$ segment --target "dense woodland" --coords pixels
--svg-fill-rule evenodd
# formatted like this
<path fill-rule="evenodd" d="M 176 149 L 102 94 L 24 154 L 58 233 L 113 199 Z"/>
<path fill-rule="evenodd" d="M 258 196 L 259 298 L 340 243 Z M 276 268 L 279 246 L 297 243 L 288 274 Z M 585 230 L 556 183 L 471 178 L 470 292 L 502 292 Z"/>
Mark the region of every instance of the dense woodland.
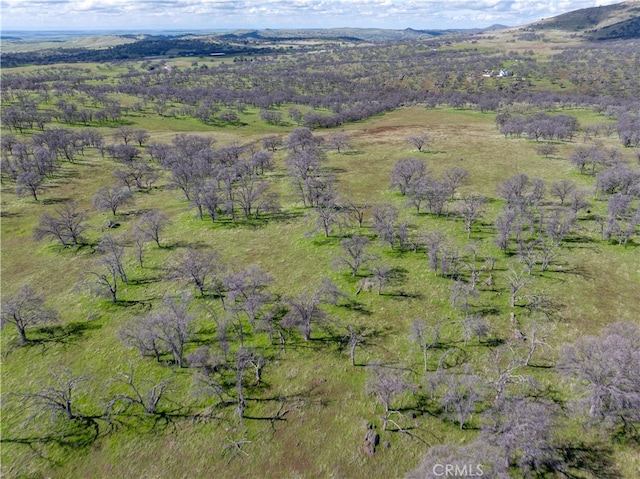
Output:
<path fill-rule="evenodd" d="M 162 477 L 440 477 L 435 464 L 448 464 L 489 477 L 631 477 L 640 466 L 640 301 L 640 46 L 637 40 L 551 46 L 543 55 L 536 40 L 518 32 L 506 49 L 494 48 L 490 36 L 460 36 L 359 47 L 335 41 L 285 52 L 269 50 L 225 58 L 187 57 L 2 69 L 2 410 L 2 465 L 5 477 L 121 477 L 125 475 Z"/>

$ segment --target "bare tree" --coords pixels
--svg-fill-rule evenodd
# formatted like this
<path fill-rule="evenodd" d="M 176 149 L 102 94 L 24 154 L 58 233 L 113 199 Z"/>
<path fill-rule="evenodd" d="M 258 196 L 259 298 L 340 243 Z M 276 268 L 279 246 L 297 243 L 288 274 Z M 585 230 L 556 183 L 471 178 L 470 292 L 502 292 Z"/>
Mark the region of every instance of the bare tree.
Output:
<path fill-rule="evenodd" d="M 160 341 L 162 341 L 170 351 L 177 366 L 182 368 L 184 360 L 184 348 L 187 342 L 190 340 L 193 333 L 193 322 L 196 318 L 188 311 L 191 301 L 190 295 L 183 295 L 178 298 L 173 298 L 165 296 L 163 309 L 152 313 L 152 323 Z"/>
<path fill-rule="evenodd" d="M 394 272 L 393 268 L 389 266 L 382 263 L 375 263 L 371 268 L 376 284 L 377 295 L 380 295 L 383 287 L 392 279 Z"/>
<path fill-rule="evenodd" d="M 553 183 L 550 190 L 551 195 L 555 196 L 560 200 L 560 204 L 564 205 L 565 200 L 569 197 L 569 195 L 577 189 L 576 184 L 572 181 L 567 179 L 563 179 Z"/>
<path fill-rule="evenodd" d="M 441 323 L 437 322 L 433 325 L 428 325 L 425 319 L 415 319 L 411 324 L 411 340 L 419 346 L 422 353 L 424 373 L 426 374 L 428 370 L 428 350 L 438 344 L 440 337 L 440 329 Z"/>
<path fill-rule="evenodd" d="M 148 211 L 142 215 L 138 221 L 134 226 L 134 228 L 138 233 L 155 242 L 158 247 L 161 247 L 160 240 L 160 235 L 165 228 L 170 224 L 170 221 L 166 214 L 158 210 L 154 209 Z"/>
<path fill-rule="evenodd" d="M 376 363 L 371 369 L 371 375 L 367 383 L 366 388 L 369 394 L 375 397 L 378 402 L 383 408 L 383 425 L 382 429 L 386 430 L 391 414 L 398 411 L 393 409 L 393 403 L 396 398 L 413 387 L 404 379 L 399 370 L 383 367 Z"/>
<path fill-rule="evenodd" d="M 150 136 L 148 132 L 146 130 L 142 129 L 137 129 L 133 131 L 132 139 L 137 142 L 140 147 L 141 147 L 149 140 Z"/>
<path fill-rule="evenodd" d="M 335 149 L 339 153 L 341 153 L 343 149 L 352 147 L 351 141 L 346 133 L 342 132 L 335 132 L 328 135 L 325 142 L 326 147 L 330 149 Z"/>
<path fill-rule="evenodd" d="M 474 374 L 467 372 L 463 374 L 450 374 L 446 376 L 445 383 L 446 390 L 441 399 L 441 404 L 445 413 L 455 419 L 458 423 L 460 429 L 462 430 L 472 414 L 475 412 L 477 404 L 483 400 L 482 382 L 481 378 Z"/>
<path fill-rule="evenodd" d="M 563 346 L 558 368 L 562 374 L 569 378 L 578 380 L 577 387 L 590 416 L 598 420 L 604 420 L 614 423 L 622 423 L 623 429 L 631 428 L 633 423 L 640 422 L 640 327 L 634 322 L 617 322 L 605 327 L 599 336 L 586 336 L 578 338 L 574 343 Z"/>
<path fill-rule="evenodd" d="M 30 285 L 23 285 L 16 293 L 5 298 L 0 316 L 2 328 L 8 324 L 13 324 L 16 328 L 20 336 L 21 344 L 26 344 L 28 340 L 26 334 L 27 328 L 40 325 L 44 325 L 57 322 L 59 318 L 58 312 L 54 309 L 45 306 L 45 300 L 40 296 L 36 292 Z"/>
<path fill-rule="evenodd" d="M 184 348 L 193 335 L 193 322 L 196 318 L 188 311 L 191 301 L 191 296 L 184 294 L 176 298 L 165 296 L 162 308 L 135 318 L 124 325 L 119 332 L 120 339 L 128 346 L 137 348 L 142 355 L 153 355 L 159 362 L 162 355 L 168 353 L 172 355 L 174 363 L 179 367 L 184 366 Z"/>
<path fill-rule="evenodd" d="M 51 215 L 47 213 L 43 214 L 40 219 L 39 224 L 34 230 L 34 239 L 40 240 L 46 237 L 53 237 L 59 240 L 63 247 L 80 244 L 82 240 L 82 234 L 87 228 L 85 221 L 88 219 L 84 212 L 78 211 L 76 203 L 72 201 L 66 203 L 61 207 L 57 209 L 55 215 Z"/>
<path fill-rule="evenodd" d="M 85 376 L 76 376 L 69 370 L 65 368 L 61 368 L 61 370 L 51 370 L 51 374 L 47 385 L 34 393 L 25 393 L 19 395 L 22 401 L 23 407 L 30 412 L 32 420 L 44 420 L 51 419 L 55 424 L 63 423 L 68 421 L 85 420 L 89 418 L 78 408 L 78 402 L 76 398 L 78 386 L 89 378 Z"/>
<path fill-rule="evenodd" d="M 150 315 L 144 315 L 135 317 L 126 323 L 119 329 L 118 334 L 121 341 L 128 347 L 137 348 L 142 356 L 153 356 L 159 363 L 161 355 L 166 352 L 157 332 L 154 329 L 154 318 Z"/>
<path fill-rule="evenodd" d="M 537 146 L 536 149 L 536 153 L 547 158 L 551 156 L 556 155 L 558 151 L 558 147 L 555 144 L 546 142 L 548 143 L 543 143 Z"/>
<path fill-rule="evenodd" d="M 130 190 L 134 187 L 140 190 L 149 189 L 153 186 L 160 176 L 157 170 L 146 163 L 141 161 L 133 161 L 126 164 L 126 169 L 114 169 L 113 177 L 119 180 L 120 184 Z"/>
<path fill-rule="evenodd" d="M 159 412 L 160 403 L 165 400 L 170 387 L 171 379 L 163 379 L 158 382 L 144 378 L 140 379 L 136 378 L 136 372 L 133 364 L 129 361 L 129 368 L 128 372 L 118 372 L 118 376 L 110 380 L 114 384 L 121 384 L 125 386 L 126 392 L 115 394 L 107 405 L 108 414 L 118 414 L 124 412 L 123 410 L 116 410 L 121 403 L 127 408 L 132 405 L 139 406 L 146 415 L 153 415 Z"/>
<path fill-rule="evenodd" d="M 304 292 L 297 297 L 287 299 L 286 303 L 288 310 L 282 321 L 283 326 L 288 327 L 298 327 L 303 335 L 305 341 L 310 341 L 313 326 L 321 323 L 326 320 L 326 314 L 320 307 L 325 301 L 325 288 L 321 287 L 312 291 Z"/>
<path fill-rule="evenodd" d="M 487 201 L 486 197 L 473 194 L 465 197 L 460 204 L 460 213 L 464 220 L 467 233 L 467 238 L 470 238 L 473 224 L 482 214 L 485 205 Z"/>
<path fill-rule="evenodd" d="M 450 193 L 450 198 L 453 200 L 458 189 L 461 186 L 467 182 L 469 177 L 469 172 L 464 168 L 458 166 L 454 166 L 446 169 L 442 177 L 442 182 Z"/>
<path fill-rule="evenodd" d="M 343 201 L 343 206 L 346 210 L 349 216 L 354 219 L 357 223 L 359 228 L 362 228 L 364 221 L 365 214 L 370 205 L 369 202 L 358 202 L 353 199 L 347 199 Z"/>
<path fill-rule="evenodd" d="M 267 150 L 274 152 L 283 145 L 283 140 L 281 136 L 277 135 L 269 135 L 262 138 L 262 146 Z"/>
<path fill-rule="evenodd" d="M 558 409 L 557 405 L 547 401 L 520 397 L 507 397 L 493 403 L 488 415 L 488 420 L 480 435 L 480 440 L 498 448 L 501 452 L 504 468 L 518 467 L 525 476 L 539 472 L 557 469 L 562 470 L 562 460 L 558 453 L 554 439 L 554 429 L 557 423 Z"/>
<path fill-rule="evenodd" d="M 149 238 L 138 230 L 134 229 L 129 237 L 133 244 L 135 255 L 138 261 L 140 268 L 144 268 L 144 253 L 145 245 L 149 242 Z"/>
<path fill-rule="evenodd" d="M 117 270 L 118 275 L 123 282 L 127 283 L 128 279 L 124 268 L 123 259 L 126 240 L 124 236 L 117 237 L 111 236 L 102 236 L 96 250 L 107 257 L 109 262 L 113 263 Z"/>
<path fill-rule="evenodd" d="M 373 258 L 367 251 L 370 241 L 367 237 L 355 235 L 350 238 L 343 240 L 340 244 L 343 254 L 336 258 L 337 264 L 345 265 L 350 269 L 353 276 L 357 276 L 358 272 L 367 262 Z"/>
<path fill-rule="evenodd" d="M 135 129 L 129 126 L 121 126 L 116 129 L 113 135 L 115 140 L 122 139 L 126 145 L 132 140 L 134 139 L 135 135 Z"/>
<path fill-rule="evenodd" d="M 322 230 L 326 238 L 328 238 L 337 226 L 339 229 L 342 225 L 343 210 L 333 201 L 324 201 L 314 207 L 313 212 L 315 216 L 316 230 Z"/>
<path fill-rule="evenodd" d="M 407 142 L 411 145 L 418 149 L 418 151 L 422 152 L 423 148 L 428 148 L 432 144 L 433 140 L 432 136 L 427 132 L 423 132 L 418 134 L 407 137 Z"/>
<path fill-rule="evenodd" d="M 365 333 L 363 328 L 357 327 L 350 324 L 347 326 L 348 336 L 348 341 L 347 346 L 349 347 L 351 364 L 352 366 L 356 366 L 355 357 L 355 353 L 358 346 L 362 345 L 365 341 Z"/>
<path fill-rule="evenodd" d="M 398 187 L 403 197 L 407 192 L 411 183 L 418 180 L 426 174 L 426 164 L 422 159 L 413 157 L 399 159 L 394 165 L 391 174 L 391 187 Z"/>
<path fill-rule="evenodd" d="M 130 203 L 133 199 L 133 192 L 127 188 L 120 186 L 104 186 L 97 191 L 93 198 L 93 206 L 100 210 L 110 210 L 115 215 L 118 208 Z"/>
<path fill-rule="evenodd" d="M 118 258 L 112 255 L 106 255 L 94 262 L 93 269 L 87 273 L 93 276 L 93 280 L 90 284 L 97 293 L 108 295 L 113 303 L 117 303 L 120 278 L 121 265 Z"/>
<path fill-rule="evenodd" d="M 394 206 L 385 203 L 376 206 L 373 211 L 372 214 L 374 222 L 374 228 L 380 240 L 389 244 L 392 249 L 394 248 L 396 241 L 396 229 L 397 227 L 396 222 L 398 214 L 398 210 Z"/>
<path fill-rule="evenodd" d="M 204 296 L 204 292 L 211 284 L 221 280 L 221 274 L 224 269 L 219 253 L 211 251 L 201 251 L 190 248 L 183 254 L 178 257 L 173 266 L 174 276 L 178 277 L 184 280 L 189 284 L 193 284 L 198 290 L 201 296 Z"/>
<path fill-rule="evenodd" d="M 506 279 L 509 287 L 510 297 L 510 305 L 513 309 L 518 298 L 518 293 L 526 286 L 532 282 L 532 280 L 524 269 L 518 270 L 513 266 L 511 266 L 506 276 Z"/>
<path fill-rule="evenodd" d="M 35 202 L 38 201 L 37 193 L 44 189 L 43 185 L 45 178 L 42 174 L 36 171 L 25 171 L 18 176 L 16 180 L 16 195 L 21 196 L 27 193 L 31 194 Z"/>

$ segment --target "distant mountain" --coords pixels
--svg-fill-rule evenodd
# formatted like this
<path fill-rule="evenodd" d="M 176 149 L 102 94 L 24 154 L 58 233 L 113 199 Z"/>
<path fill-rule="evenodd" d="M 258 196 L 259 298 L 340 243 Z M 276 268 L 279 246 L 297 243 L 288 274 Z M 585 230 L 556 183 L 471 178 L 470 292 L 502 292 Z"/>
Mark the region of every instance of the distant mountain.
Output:
<path fill-rule="evenodd" d="M 315 29 L 276 29 L 254 30 L 241 30 L 222 33 L 215 36 L 228 40 L 261 40 L 280 41 L 309 39 L 375 42 L 397 41 L 436 37 L 448 34 L 472 34 L 508 28 L 502 25 L 494 25 L 483 29 L 475 29 L 421 30 L 409 28 L 402 30 L 367 28 L 351 28 L 347 27 L 341 28 Z"/>
<path fill-rule="evenodd" d="M 633 0 L 612 5 L 580 9 L 534 23 L 527 27 L 537 30 L 547 30 L 551 29 L 564 31 L 577 34 L 589 40 L 604 40 L 640 38 L 640 1 Z"/>

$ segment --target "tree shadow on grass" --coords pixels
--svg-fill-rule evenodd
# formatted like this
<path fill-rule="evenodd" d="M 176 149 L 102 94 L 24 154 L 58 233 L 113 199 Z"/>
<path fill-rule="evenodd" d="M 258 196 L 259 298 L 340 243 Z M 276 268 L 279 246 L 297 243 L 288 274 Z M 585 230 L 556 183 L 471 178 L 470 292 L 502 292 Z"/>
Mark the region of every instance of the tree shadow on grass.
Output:
<path fill-rule="evenodd" d="M 53 432 L 33 433 L 32 435 L 18 436 L 12 436 L 5 433 L 0 440 L 0 443 L 22 445 L 28 447 L 35 452 L 43 459 L 48 462 L 55 464 L 52 460 L 46 457 L 45 452 L 41 449 L 52 447 L 60 448 L 64 450 L 75 451 L 89 448 L 94 445 L 101 435 L 99 425 L 96 417 L 85 417 L 66 422 L 58 428 L 60 430 Z"/>
<path fill-rule="evenodd" d="M 578 442 L 574 444 L 567 443 L 558 445 L 556 450 L 566 464 L 566 469 L 584 472 L 588 473 L 588 477 L 596 477 L 600 479 L 612 479 L 621 477 L 620 473 L 617 468 L 612 449 L 608 446 L 603 444 L 588 444 L 584 442 Z M 582 477 L 582 474 L 579 476 L 564 474 L 567 477 Z"/>
<path fill-rule="evenodd" d="M 52 205 L 66 203 L 72 200 L 71 199 L 71 198 L 66 197 L 63 197 L 59 198 L 47 198 L 40 201 L 41 205 Z"/>
<path fill-rule="evenodd" d="M 16 348 L 24 348 L 43 347 L 45 351 L 53 344 L 71 344 L 81 339 L 87 331 L 100 329 L 102 325 L 98 323 L 90 321 L 78 321 L 65 324 L 44 326 L 32 330 L 28 340 L 25 344 L 14 343 L 2 354 L 5 358 Z"/>

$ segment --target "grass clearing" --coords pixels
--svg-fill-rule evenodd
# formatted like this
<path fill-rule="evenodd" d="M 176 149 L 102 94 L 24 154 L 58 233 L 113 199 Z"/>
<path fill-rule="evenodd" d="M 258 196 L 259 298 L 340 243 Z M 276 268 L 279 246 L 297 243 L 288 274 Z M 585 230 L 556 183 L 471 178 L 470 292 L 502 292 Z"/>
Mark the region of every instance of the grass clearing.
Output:
<path fill-rule="evenodd" d="M 172 417 L 164 421 L 138 416 L 86 447 L 33 448 L 9 441 L 2 445 L 2 463 L 8 478 L 22 475 L 70 477 L 400 477 L 419 462 L 428 445 L 400 432 L 381 432 L 382 446 L 373 458 L 360 451 L 366 422 L 381 427 L 381 407 L 364 391 L 370 363 L 377 359 L 393 366 L 402 365 L 419 383 L 420 353 L 409 341 L 410 323 L 416 318 L 447 320 L 443 333 L 456 352 L 480 370 L 486 365 L 488 347 L 473 340 L 463 346 L 459 331 L 461 313 L 450 306 L 451 279 L 437 277 L 427 266 L 426 254 L 394 251 L 376 243 L 371 248 L 384 261 L 405 271 L 403 280 L 384 288 L 382 296 L 369 291 L 355 297 L 358 279 L 331 265 L 342 237 L 354 232 L 372 235 L 369 215 L 362 231 L 352 227 L 327 239 L 309 232 L 313 227 L 285 178 L 284 153 L 276 154 L 276 170 L 270 174 L 289 214 L 264 222 L 214 223 L 197 219 L 179 190 L 168 189 L 166 176 L 151 192 L 136 194 L 135 203 L 118 213 L 119 233 L 129 232 L 142 211 L 158 207 L 173 220 L 161 239 L 162 249 L 150 244 L 145 249 L 145 268 L 138 268 L 129 248 L 126 266 L 132 281 L 123 287 L 120 304 L 113 304 L 78 288 L 78 281 L 98 255 L 92 249 L 112 215 L 93 211 L 90 200 L 98 187 L 115 182 L 110 176 L 117 164 L 92 152 L 86 159 L 66 166 L 39 203 L 15 197 L 8 185 L 3 185 L 2 252 L 2 294 L 10 294 L 26 283 L 35 283 L 61 314 L 63 327 L 58 331 L 28 331 L 35 341 L 27 347 L 14 347 L 16 336 L 10 329 L 2 336 L 3 391 L 38 390 L 52 367 L 63 364 L 75 372 L 90 375 L 87 387 L 93 397 L 105 397 L 112 377 L 131 361 L 143 376 L 155 379 L 173 377 L 173 401 L 201 412 L 212 401 L 191 395 L 191 370 L 166 367 L 121 346 L 117 332 L 127 320 L 158 305 L 164 294 L 189 289 L 177 281 L 158 282 L 179 252 L 191 247 L 215 249 L 225 261 L 243 267 L 254 263 L 274 276 L 273 294 L 295 295 L 314 287 L 327 276 L 356 301 L 352 307 L 329 307 L 334 330 L 315 329 L 309 343 L 292 336 L 284 352 L 260 335 L 248 335 L 247 343 L 263 345 L 269 356 L 263 388 L 249 389 L 247 416 L 242 422 L 231 418 Z M 415 231 L 446 231 L 463 251 L 466 242 L 463 224 L 452 216 L 435 218 L 404 207 L 405 199 L 388 188 L 391 168 L 400 157 L 417 156 L 426 160 L 430 172 L 437 176 L 451 166 L 462 166 L 470 171 L 470 181 L 459 193 L 479 192 L 493 199 L 480 227 L 474 229 L 472 239 L 479 242 L 480 257 L 496 256 L 496 288 L 482 290 L 472 308 L 492 310 L 486 317 L 496 338 L 509 338 L 509 310 L 504 274 L 512 260 L 494 247 L 492 221 L 499 210 L 496 188 L 501 181 L 520 172 L 549 183 L 566 176 L 587 187 L 594 179 L 577 175 L 564 158 L 580 140 L 561 145 L 558 158 L 543 159 L 535 153 L 536 141 L 504 138 L 495 128 L 494 115 L 465 110 L 405 108 L 342 128 L 353 140 L 354 148 L 342 154 L 330 152 L 325 166 L 335 172 L 340 192 L 370 203 L 389 202 L 397 206 Z M 543 274 L 538 274 L 529 291 L 550 296 L 558 304 L 556 330 L 544 355 L 553 358 L 559 345 L 583 334 L 596 333 L 608 322 L 640 318 L 637 286 L 640 282 L 640 253 L 635 242 L 626 248 L 601 242 L 595 224 L 581 217 L 584 227 L 561 260 Z M 137 127 L 149 129 L 154 141 L 169 142 L 177 131 L 211 134 L 220 144 L 247 143 L 269 133 L 286 134 L 295 126 L 272 127 L 256 121 L 256 110 L 249 110 L 247 126 L 216 128 L 192 121 L 160 117 L 150 114 L 127 117 Z M 74 250 L 32 241 L 32 231 L 43 211 L 52 212 L 64 198 L 72 198 L 91 215 L 87 246 Z M 454 423 L 418 412 L 413 422 L 428 444 L 472 442 L 474 430 L 462 431 Z M 348 323 L 366 328 L 369 336 L 365 345 L 356 351 L 357 367 L 352 367 L 342 339 Z M 213 342 L 215 324 L 201 306 L 218 302 L 209 298 L 195 300 L 199 342 Z M 634 444 L 619 447 L 614 458 L 624 472 L 633 471 L 637 464 Z M 408 146 L 406 137 L 427 130 L 435 140 L 423 154 Z M 3 421 L 4 436 L 20 431 L 23 413 Z M 281 397 L 288 398 L 289 413 L 283 421 L 269 421 L 278 409 Z M 543 385 L 555 380 L 545 369 L 529 368 Z M 599 120 L 595 115 L 572 110 L 586 122 Z M 407 396 L 403 398 L 408 414 L 418 410 Z M 517 315 L 527 317 L 524 307 L 516 306 Z M 233 448 L 233 441 L 242 443 L 241 450 Z M 596 202 L 594 212 L 607 206 Z M 98 403 L 86 400 L 94 410 Z M 429 367 L 435 368 L 435 353 Z"/>

